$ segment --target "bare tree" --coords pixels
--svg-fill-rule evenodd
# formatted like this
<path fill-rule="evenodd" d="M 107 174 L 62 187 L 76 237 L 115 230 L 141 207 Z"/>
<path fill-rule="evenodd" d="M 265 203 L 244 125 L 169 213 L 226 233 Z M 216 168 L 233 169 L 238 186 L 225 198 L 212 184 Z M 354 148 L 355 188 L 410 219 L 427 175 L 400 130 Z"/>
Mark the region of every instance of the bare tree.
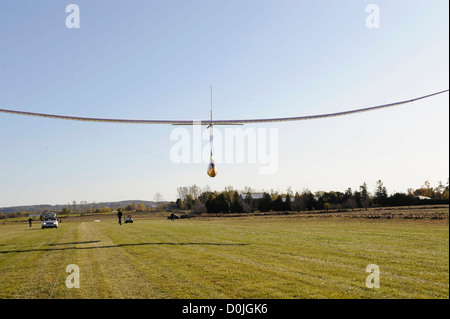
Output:
<path fill-rule="evenodd" d="M 81 201 L 80 204 L 80 213 L 83 217 L 87 211 L 88 207 L 87 206 L 87 201 Z"/>
<path fill-rule="evenodd" d="M 251 187 L 247 186 L 245 186 L 242 192 L 244 194 L 250 193 L 250 194 L 254 192 L 254 191 Z"/>
<path fill-rule="evenodd" d="M 187 187 L 177 187 L 178 198 L 179 198 L 183 201 L 185 201 L 187 197 L 189 194 L 189 188 Z"/>
<path fill-rule="evenodd" d="M 286 191 L 286 194 L 291 196 L 292 198 L 294 194 L 293 192 L 292 187 L 292 186 L 289 186 Z"/>
<path fill-rule="evenodd" d="M 224 190 L 226 192 L 232 192 L 233 190 L 233 186 L 226 186 Z"/>
<path fill-rule="evenodd" d="M 196 200 L 197 200 L 197 199 L 200 195 L 201 194 L 201 190 L 198 186 L 194 184 L 195 185 L 190 186 L 189 189 L 189 194 L 192 195 L 193 199 Z"/>
<path fill-rule="evenodd" d="M 158 207 L 160 203 L 161 202 L 163 201 L 163 197 L 162 196 L 158 191 L 154 196 L 153 198 L 154 200 L 157 204 Z"/>
<path fill-rule="evenodd" d="M 73 210 L 72 208 L 73 213 L 77 213 L 77 201 L 74 200 L 72 204 L 73 204 Z"/>
<path fill-rule="evenodd" d="M 300 193 L 296 192 L 293 202 L 291 204 L 291 209 L 295 211 L 299 212 L 305 209 L 305 204 L 303 200 L 299 194 Z"/>
<path fill-rule="evenodd" d="M 243 207 L 243 211 L 248 214 L 252 212 L 252 208 L 250 204 L 244 203 Z"/>
<path fill-rule="evenodd" d="M 202 193 L 202 189 L 198 186 L 194 184 L 194 185 L 189 186 L 177 187 L 178 198 L 185 202 L 186 202 L 187 199 L 190 194 L 194 200 L 197 200 L 198 198 Z M 209 186 L 206 186 L 203 190 L 203 192 L 210 191 L 210 190 Z"/>
<path fill-rule="evenodd" d="M 357 205 L 356 200 L 353 198 L 349 198 L 345 201 L 344 205 L 346 208 L 350 208 L 353 212 L 354 209 Z"/>

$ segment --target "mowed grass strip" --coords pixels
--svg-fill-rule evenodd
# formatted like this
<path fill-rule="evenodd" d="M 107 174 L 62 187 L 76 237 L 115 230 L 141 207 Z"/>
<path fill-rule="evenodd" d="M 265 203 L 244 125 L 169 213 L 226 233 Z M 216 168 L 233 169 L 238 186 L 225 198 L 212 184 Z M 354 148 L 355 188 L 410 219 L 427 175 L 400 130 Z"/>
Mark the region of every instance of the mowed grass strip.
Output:
<path fill-rule="evenodd" d="M 27 224 L 22 223 L 1 226 L 0 237 L 0 298 L 46 298 L 50 297 L 55 281 L 56 276 L 60 273 L 60 269 L 67 254 L 63 250 L 50 246 L 51 244 L 65 240 L 70 240 L 74 234 L 74 229 L 75 225 L 67 225 L 69 226 L 55 231 L 49 230 L 41 230 L 40 225 L 29 228 Z"/>
<path fill-rule="evenodd" d="M 449 298 L 449 236 L 448 221 L 381 220 L 330 218 L 257 217 L 251 218 L 198 219 L 169 221 L 165 219 L 138 219 L 132 224 L 119 225 L 114 221 L 95 222 L 91 221 L 62 223 L 58 229 L 28 229 L 22 224 L 0 225 L 0 298 Z M 380 289 L 366 288 L 366 267 L 369 263 L 380 266 Z M 76 263 L 80 269 L 80 288 L 67 289 L 65 266 Z"/>

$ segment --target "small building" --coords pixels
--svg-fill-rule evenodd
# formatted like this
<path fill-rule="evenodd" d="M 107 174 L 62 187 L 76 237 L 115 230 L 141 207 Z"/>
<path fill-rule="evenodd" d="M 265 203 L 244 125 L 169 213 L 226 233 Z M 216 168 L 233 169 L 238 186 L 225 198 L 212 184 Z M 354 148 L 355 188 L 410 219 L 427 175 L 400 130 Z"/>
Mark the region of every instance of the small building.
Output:
<path fill-rule="evenodd" d="M 253 207 L 256 209 L 260 208 L 259 207 L 259 201 L 264 198 L 264 193 L 252 193 L 250 194 L 253 200 Z M 248 193 L 244 193 L 240 195 L 241 199 L 241 203 L 243 206 L 246 201 Z"/>
<path fill-rule="evenodd" d="M 166 211 L 170 211 L 178 209 L 178 205 L 175 203 L 169 203 L 166 207 Z"/>

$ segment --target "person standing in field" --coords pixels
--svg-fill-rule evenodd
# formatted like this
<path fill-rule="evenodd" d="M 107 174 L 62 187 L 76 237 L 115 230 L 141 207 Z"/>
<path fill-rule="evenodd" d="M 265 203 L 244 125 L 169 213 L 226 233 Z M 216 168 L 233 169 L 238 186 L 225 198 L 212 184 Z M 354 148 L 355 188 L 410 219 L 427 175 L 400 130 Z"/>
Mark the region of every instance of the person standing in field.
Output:
<path fill-rule="evenodd" d="M 122 213 L 120 209 L 118 209 L 117 218 L 118 216 L 118 222 L 121 226 L 122 225 L 122 221 L 121 221 L 123 213 Z"/>
<path fill-rule="evenodd" d="M 29 227 L 32 227 L 32 223 L 33 219 L 31 217 L 28 219 L 29 225 Z"/>

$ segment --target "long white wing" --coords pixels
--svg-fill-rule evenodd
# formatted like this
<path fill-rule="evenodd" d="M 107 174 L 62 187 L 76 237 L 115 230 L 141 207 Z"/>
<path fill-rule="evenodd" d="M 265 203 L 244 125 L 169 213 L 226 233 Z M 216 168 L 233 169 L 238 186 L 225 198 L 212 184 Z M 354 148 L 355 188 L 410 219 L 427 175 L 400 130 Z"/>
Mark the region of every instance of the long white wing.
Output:
<path fill-rule="evenodd" d="M 248 123 L 267 123 L 292 121 L 309 120 L 341 116 L 377 110 L 379 109 L 397 106 L 428 98 L 443 93 L 450 91 L 448 89 L 412 99 L 376 106 L 334 113 L 293 117 L 276 118 L 256 119 L 212 120 L 199 121 L 187 120 L 150 120 L 128 119 L 99 118 L 81 117 L 60 115 L 29 112 L 4 109 L 0 109 L 0 112 L 20 115 L 59 119 L 77 121 L 99 122 L 114 123 L 145 124 L 161 124 L 184 125 L 240 125 Z"/>

